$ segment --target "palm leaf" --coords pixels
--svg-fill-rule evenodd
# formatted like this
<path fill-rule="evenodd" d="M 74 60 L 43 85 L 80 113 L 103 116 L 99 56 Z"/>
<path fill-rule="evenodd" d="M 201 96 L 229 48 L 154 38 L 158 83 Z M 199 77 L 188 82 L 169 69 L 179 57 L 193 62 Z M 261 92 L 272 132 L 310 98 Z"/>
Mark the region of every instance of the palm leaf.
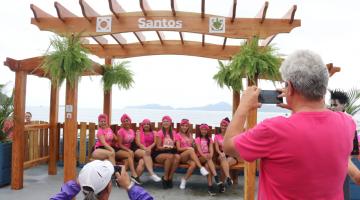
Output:
<path fill-rule="evenodd" d="M 348 91 L 346 91 L 346 93 L 349 99 L 349 103 L 346 106 L 345 110 L 348 114 L 353 115 L 360 111 L 360 90 L 355 88 L 353 88 Z"/>
<path fill-rule="evenodd" d="M 241 51 L 234 55 L 230 63 L 226 65 L 220 61 L 218 61 L 219 65 L 219 71 L 212 77 L 218 84 L 222 88 L 226 86 L 234 91 L 239 91 L 243 89 L 242 80 L 245 77 L 249 79 L 254 82 L 255 79 L 259 77 L 265 77 L 270 80 L 274 81 L 276 80 L 280 80 L 280 76 L 279 69 L 281 63 L 281 59 L 276 53 L 276 49 L 272 46 L 268 46 L 262 47 L 258 46 L 258 38 L 254 37 L 253 39 L 249 41 L 242 44 Z"/>
<path fill-rule="evenodd" d="M 52 47 L 53 51 L 47 50 L 44 61 L 41 66 L 44 70 L 46 75 L 49 75 L 53 83 L 60 86 L 65 79 L 67 79 L 73 87 L 76 80 L 77 81 L 86 70 L 91 70 L 91 61 L 87 55 L 88 51 L 83 47 L 81 43 L 80 34 L 76 35 L 66 36 L 65 37 L 55 36 L 51 41 L 50 47 Z"/>
<path fill-rule="evenodd" d="M 133 74 L 128 68 L 127 64 L 129 63 L 128 61 L 124 61 L 124 62 L 114 64 L 113 66 L 105 66 L 104 69 L 104 73 L 102 79 L 103 84 L 104 88 L 104 91 L 109 91 L 112 87 L 113 85 L 117 85 L 121 90 L 121 88 L 128 89 L 131 87 L 134 82 L 133 78 Z"/>
<path fill-rule="evenodd" d="M 14 97 L 13 92 L 9 98 L 5 93 L 4 95 L 3 91 L 4 85 L 0 85 L 0 98 L 1 96 L 0 103 L 0 142 L 5 140 L 8 137 L 2 131 L 4 122 L 5 120 L 13 115 L 13 109 L 14 111 L 13 103 Z"/>

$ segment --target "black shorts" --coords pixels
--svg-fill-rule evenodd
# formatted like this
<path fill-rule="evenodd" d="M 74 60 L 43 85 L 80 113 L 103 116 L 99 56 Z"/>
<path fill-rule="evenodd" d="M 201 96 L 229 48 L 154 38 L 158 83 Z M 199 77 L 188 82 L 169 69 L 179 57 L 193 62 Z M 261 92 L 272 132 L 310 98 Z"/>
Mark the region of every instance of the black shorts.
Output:
<path fill-rule="evenodd" d="M 91 153 L 95 151 L 95 149 L 103 149 L 107 150 L 105 146 L 101 146 L 95 147 L 95 145 L 92 149 Z M 112 145 L 112 147 L 116 153 L 118 150 L 120 150 L 120 148 L 114 147 Z"/>
<path fill-rule="evenodd" d="M 155 150 L 151 152 L 151 156 L 153 160 L 159 155 L 162 154 L 166 153 L 171 154 L 177 154 L 177 150 L 174 148 L 170 149 L 162 150 L 161 151 L 159 150 Z"/>

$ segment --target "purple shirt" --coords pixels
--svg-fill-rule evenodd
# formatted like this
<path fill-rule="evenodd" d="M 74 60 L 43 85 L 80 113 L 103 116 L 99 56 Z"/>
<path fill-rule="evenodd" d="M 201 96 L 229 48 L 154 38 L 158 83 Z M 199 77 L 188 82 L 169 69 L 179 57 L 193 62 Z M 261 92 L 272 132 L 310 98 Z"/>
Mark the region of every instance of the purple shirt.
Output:
<path fill-rule="evenodd" d="M 59 193 L 50 198 L 50 200 L 70 200 L 76 196 L 80 191 L 80 185 L 75 182 L 74 180 L 70 180 L 62 185 L 61 190 Z M 129 199 L 132 200 L 153 200 L 153 197 L 146 191 L 141 187 L 136 185 L 135 185 L 131 187 L 131 188 L 128 192 Z"/>

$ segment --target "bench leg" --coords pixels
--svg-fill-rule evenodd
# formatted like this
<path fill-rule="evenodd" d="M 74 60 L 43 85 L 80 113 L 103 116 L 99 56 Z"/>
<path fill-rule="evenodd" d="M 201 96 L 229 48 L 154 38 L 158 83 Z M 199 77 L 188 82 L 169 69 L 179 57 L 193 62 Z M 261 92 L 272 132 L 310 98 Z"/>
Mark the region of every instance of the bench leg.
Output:
<path fill-rule="evenodd" d="M 238 178 L 239 172 L 236 170 L 230 170 L 230 174 L 232 181 L 233 179 L 233 184 L 236 185 L 238 185 Z"/>

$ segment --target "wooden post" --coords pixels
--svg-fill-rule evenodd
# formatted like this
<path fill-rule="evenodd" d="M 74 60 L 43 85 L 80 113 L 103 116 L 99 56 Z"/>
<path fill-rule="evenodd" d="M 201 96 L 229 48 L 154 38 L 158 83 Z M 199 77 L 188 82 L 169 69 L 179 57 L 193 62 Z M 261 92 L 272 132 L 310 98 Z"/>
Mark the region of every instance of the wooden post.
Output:
<path fill-rule="evenodd" d="M 74 180 L 76 177 L 76 157 L 77 135 L 77 110 L 78 88 L 78 81 L 77 79 L 72 87 L 67 79 L 66 81 L 66 101 L 65 112 L 64 135 L 64 183 L 70 180 Z"/>
<path fill-rule="evenodd" d="M 240 103 L 240 92 L 238 91 L 233 91 L 233 102 L 232 113 L 233 115 L 236 111 Z"/>
<path fill-rule="evenodd" d="M 49 143 L 50 141 L 49 148 L 49 153 L 48 174 L 50 175 L 56 175 L 57 173 L 57 164 L 56 166 L 57 158 L 57 150 L 59 147 L 57 141 L 57 131 L 58 115 L 59 95 L 59 87 L 52 83 L 51 86 L 50 110 L 50 118 L 49 122 L 50 130 L 50 136 Z"/>
<path fill-rule="evenodd" d="M 254 200 L 255 198 L 255 189 L 256 181 L 255 183 L 256 177 L 256 161 L 252 162 L 246 162 L 245 160 L 244 177 L 245 175 L 244 192 L 244 200 Z M 257 123 L 257 109 L 254 109 L 249 112 L 247 119 L 247 129 L 254 127 Z M 248 79 L 248 86 L 257 85 L 258 85 L 258 80 L 256 76 L 254 81 L 252 81 Z"/>
<path fill-rule="evenodd" d="M 26 84 L 27 76 L 26 72 L 22 71 L 17 71 L 15 76 L 15 83 L 14 106 L 14 121 L 15 119 L 14 128 L 14 132 L 12 148 L 12 165 L 11 176 L 12 174 L 11 183 L 11 188 L 15 190 L 23 189 L 23 181 L 24 153 L 25 155 L 24 148 L 24 122 L 26 95 Z"/>
<path fill-rule="evenodd" d="M 107 115 L 108 116 L 109 124 L 111 124 L 112 104 L 112 89 L 108 90 L 110 91 L 104 91 L 104 95 L 103 108 L 103 113 Z M 108 57 L 106 58 L 105 59 L 105 64 L 111 66 L 112 64 L 112 59 Z"/>

